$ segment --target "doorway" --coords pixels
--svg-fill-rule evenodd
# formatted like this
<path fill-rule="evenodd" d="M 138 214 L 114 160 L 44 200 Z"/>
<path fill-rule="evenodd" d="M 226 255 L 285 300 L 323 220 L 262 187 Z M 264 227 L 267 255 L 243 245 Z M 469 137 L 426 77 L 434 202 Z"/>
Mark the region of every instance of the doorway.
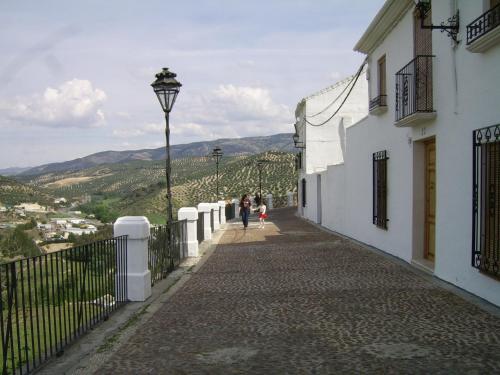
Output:
<path fill-rule="evenodd" d="M 318 174 L 317 177 L 317 223 L 320 224 L 322 223 L 322 198 L 321 193 L 322 195 L 321 186 L 321 175 Z"/>
<path fill-rule="evenodd" d="M 425 233 L 424 238 L 424 258 L 432 262 L 435 262 L 435 235 L 436 213 L 436 143 L 434 138 L 424 142 L 425 148 L 425 222 L 424 229 Z"/>

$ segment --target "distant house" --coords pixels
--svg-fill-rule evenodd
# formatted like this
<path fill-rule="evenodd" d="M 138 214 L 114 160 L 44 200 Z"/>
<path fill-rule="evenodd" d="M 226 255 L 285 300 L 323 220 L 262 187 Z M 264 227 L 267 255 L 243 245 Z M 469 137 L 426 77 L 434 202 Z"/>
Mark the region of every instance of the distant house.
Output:
<path fill-rule="evenodd" d="M 6 212 L 7 210 L 8 209 L 4 206 L 0 206 L 0 212 Z"/>
<path fill-rule="evenodd" d="M 66 204 L 67 202 L 67 200 L 63 197 L 59 198 L 58 198 L 54 200 L 54 204 Z"/>

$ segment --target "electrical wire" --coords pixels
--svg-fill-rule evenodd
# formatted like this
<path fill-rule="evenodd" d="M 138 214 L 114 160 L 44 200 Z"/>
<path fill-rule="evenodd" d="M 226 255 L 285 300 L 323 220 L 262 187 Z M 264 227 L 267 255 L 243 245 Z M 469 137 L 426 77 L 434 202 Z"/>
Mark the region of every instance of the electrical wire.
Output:
<path fill-rule="evenodd" d="M 335 99 L 326 107 L 320 111 L 312 115 L 308 116 L 310 118 L 317 116 L 323 113 L 328 109 L 334 104 L 337 102 L 337 101 L 344 93 L 349 87 L 354 80 L 355 79 L 355 75 L 353 75 L 351 79 L 348 83 Z"/>
<path fill-rule="evenodd" d="M 308 121 L 307 116 L 304 117 L 305 122 L 310 125 L 314 127 L 319 127 L 324 125 L 332 119 L 338 113 L 345 103 L 347 99 L 348 99 L 360 76 L 363 69 L 363 68 L 367 62 L 366 58 L 358 70 L 358 71 L 354 77 L 354 80 L 346 96 L 340 105 L 330 117 L 323 122 L 319 124 L 315 124 Z"/>

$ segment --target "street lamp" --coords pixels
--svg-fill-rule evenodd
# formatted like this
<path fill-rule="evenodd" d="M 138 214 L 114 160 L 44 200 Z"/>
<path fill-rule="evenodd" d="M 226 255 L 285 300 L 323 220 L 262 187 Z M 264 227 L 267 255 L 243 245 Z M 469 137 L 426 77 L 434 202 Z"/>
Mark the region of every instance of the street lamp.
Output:
<path fill-rule="evenodd" d="M 299 136 L 296 132 L 293 136 L 293 139 L 295 148 L 299 148 L 303 149 L 305 148 L 304 143 L 299 141 Z"/>
<path fill-rule="evenodd" d="M 166 171 L 167 193 L 167 231 L 170 247 L 173 243 L 171 224 L 173 221 L 172 202 L 171 185 L 171 171 L 170 148 L 170 142 L 169 115 L 182 85 L 175 79 L 176 75 L 175 73 L 169 71 L 168 68 L 163 68 L 162 71 L 155 75 L 156 79 L 151 85 L 153 87 L 154 91 L 157 96 L 165 115 L 166 126 L 165 130 L 166 142 Z M 173 264 L 173 257 L 171 257 L 172 266 Z"/>
<path fill-rule="evenodd" d="M 219 162 L 223 155 L 222 149 L 218 146 L 217 146 L 213 149 L 212 153 L 212 157 L 215 159 L 216 163 L 216 192 L 217 200 L 219 197 Z"/>

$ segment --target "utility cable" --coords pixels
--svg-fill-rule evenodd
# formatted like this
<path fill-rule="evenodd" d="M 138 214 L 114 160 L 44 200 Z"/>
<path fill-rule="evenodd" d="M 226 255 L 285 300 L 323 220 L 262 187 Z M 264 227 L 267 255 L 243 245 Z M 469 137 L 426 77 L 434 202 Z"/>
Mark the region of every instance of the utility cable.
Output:
<path fill-rule="evenodd" d="M 307 117 L 304 117 L 305 122 L 310 125 L 315 127 L 319 127 L 324 125 L 332 119 L 338 113 L 345 103 L 346 101 L 349 97 L 358 80 L 365 65 L 367 61 L 367 59 L 365 59 L 358 70 L 354 78 L 354 81 L 349 90 L 346 96 L 340 105 L 335 111 L 328 119 L 323 122 L 319 124 L 315 124 L 308 121 Z"/>

